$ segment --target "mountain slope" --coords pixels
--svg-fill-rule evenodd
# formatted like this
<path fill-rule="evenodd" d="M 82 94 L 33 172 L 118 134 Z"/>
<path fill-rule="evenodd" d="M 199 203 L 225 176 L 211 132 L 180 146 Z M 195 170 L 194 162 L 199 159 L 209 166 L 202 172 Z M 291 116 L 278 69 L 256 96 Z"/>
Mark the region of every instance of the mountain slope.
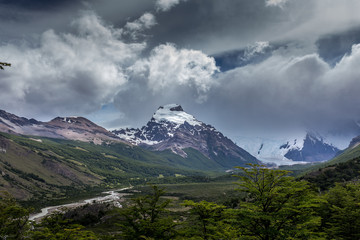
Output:
<path fill-rule="evenodd" d="M 34 119 L 28 119 L 0 110 L 0 131 L 3 132 L 47 137 L 58 138 L 91 142 L 98 144 L 100 144 L 105 141 L 120 141 L 120 139 L 110 132 L 85 118 L 81 117 L 58 117 L 48 122 L 41 122 Z"/>
<path fill-rule="evenodd" d="M 16 198 L 24 200 L 34 198 L 39 198 L 45 195 L 50 198 L 56 196 L 61 196 L 67 189 L 76 184 L 78 190 L 83 189 L 101 183 L 101 178 L 81 165 L 74 162 L 64 160 L 62 156 L 58 155 L 51 151 L 47 150 L 42 151 L 31 147 L 31 142 L 39 143 L 40 139 L 29 139 L 29 144 L 21 144 L 14 139 L 8 138 L 8 135 L 0 135 L 0 190 L 5 190 L 12 194 Z"/>
<path fill-rule="evenodd" d="M 239 147 L 213 127 L 202 122 L 196 119 L 191 115 L 185 112 L 180 105 L 174 104 L 170 104 L 161 107 L 156 111 L 147 125 L 139 129 L 122 129 L 113 131 L 119 138 L 142 147 L 157 151 L 162 151 L 169 149 L 174 153 L 192 161 L 184 149 L 194 149 L 200 152 L 208 158 L 214 161 L 222 168 L 231 168 L 235 166 L 243 166 L 247 163 L 259 163 L 258 160 L 243 149 Z"/>

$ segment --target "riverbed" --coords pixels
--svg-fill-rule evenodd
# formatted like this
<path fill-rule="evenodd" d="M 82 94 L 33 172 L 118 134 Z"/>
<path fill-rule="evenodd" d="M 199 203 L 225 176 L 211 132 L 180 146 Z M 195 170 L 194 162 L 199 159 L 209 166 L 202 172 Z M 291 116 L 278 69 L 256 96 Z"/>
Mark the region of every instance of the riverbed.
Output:
<path fill-rule="evenodd" d="M 130 187 L 126 187 L 128 188 L 124 188 L 116 190 L 104 192 L 101 194 L 105 194 L 107 195 L 88 199 L 72 203 L 54 206 L 49 206 L 41 209 L 41 212 L 29 215 L 29 220 L 32 221 L 36 221 L 51 214 L 52 213 L 58 211 L 64 211 L 65 209 L 69 209 L 74 208 L 88 204 L 95 203 L 104 203 L 111 202 L 117 207 L 121 207 L 121 203 L 123 195 L 124 196 L 129 194 L 125 193 L 121 193 L 119 192 L 132 188 Z"/>

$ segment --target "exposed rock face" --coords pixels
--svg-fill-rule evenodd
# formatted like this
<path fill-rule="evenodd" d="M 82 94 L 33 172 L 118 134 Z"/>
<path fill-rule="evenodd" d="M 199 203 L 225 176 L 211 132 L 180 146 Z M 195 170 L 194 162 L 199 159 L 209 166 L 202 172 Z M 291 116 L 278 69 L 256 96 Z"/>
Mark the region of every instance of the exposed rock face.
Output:
<path fill-rule="evenodd" d="M 188 157 L 184 149 L 192 148 L 197 150 L 209 158 L 213 159 L 224 166 L 229 166 L 244 165 L 244 163 L 258 163 L 257 159 L 238 146 L 213 127 L 202 122 L 196 119 L 191 115 L 183 111 L 182 106 L 175 104 L 161 106 L 154 114 L 150 121 L 145 126 L 140 129 L 124 129 L 112 131 L 119 137 L 131 143 L 158 151 L 170 149 L 175 153 L 183 157 Z"/>
<path fill-rule="evenodd" d="M 116 135 L 97 125 L 85 118 L 81 117 L 58 117 L 48 122 L 41 122 L 34 119 L 29 119 L 17 116 L 13 114 L 0 110 L 0 131 L 5 132 L 19 134 L 39 136 L 85 141 L 100 144 L 105 141 L 121 141 Z"/>
<path fill-rule="evenodd" d="M 46 128 L 52 128 L 55 133 L 68 139 L 92 142 L 96 144 L 100 144 L 104 141 L 110 141 L 108 140 L 117 141 L 121 140 L 117 136 L 87 119 L 82 117 L 58 117 L 46 123 Z"/>

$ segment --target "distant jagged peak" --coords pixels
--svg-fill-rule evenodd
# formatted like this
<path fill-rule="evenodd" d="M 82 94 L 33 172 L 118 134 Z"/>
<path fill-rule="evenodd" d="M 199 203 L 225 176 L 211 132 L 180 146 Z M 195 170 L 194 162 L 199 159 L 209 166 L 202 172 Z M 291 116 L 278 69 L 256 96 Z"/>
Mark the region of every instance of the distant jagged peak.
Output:
<path fill-rule="evenodd" d="M 159 123 L 168 122 L 173 123 L 177 125 L 181 125 L 185 123 L 186 122 L 191 125 L 193 126 L 200 125 L 203 123 L 199 121 L 195 118 L 195 117 L 185 112 L 181 106 L 182 105 L 176 104 L 167 104 L 169 105 L 160 106 L 156 112 L 154 114 L 151 120 L 153 122 Z"/>

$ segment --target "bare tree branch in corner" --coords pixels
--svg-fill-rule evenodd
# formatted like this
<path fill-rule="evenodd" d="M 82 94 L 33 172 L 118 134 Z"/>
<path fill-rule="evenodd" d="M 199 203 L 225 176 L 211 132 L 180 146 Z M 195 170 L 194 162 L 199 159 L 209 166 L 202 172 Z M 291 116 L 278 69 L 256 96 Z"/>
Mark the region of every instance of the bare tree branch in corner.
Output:
<path fill-rule="evenodd" d="M 3 70 L 5 69 L 3 68 L 8 66 L 9 67 L 12 65 L 10 63 L 0 62 L 0 69 Z"/>

